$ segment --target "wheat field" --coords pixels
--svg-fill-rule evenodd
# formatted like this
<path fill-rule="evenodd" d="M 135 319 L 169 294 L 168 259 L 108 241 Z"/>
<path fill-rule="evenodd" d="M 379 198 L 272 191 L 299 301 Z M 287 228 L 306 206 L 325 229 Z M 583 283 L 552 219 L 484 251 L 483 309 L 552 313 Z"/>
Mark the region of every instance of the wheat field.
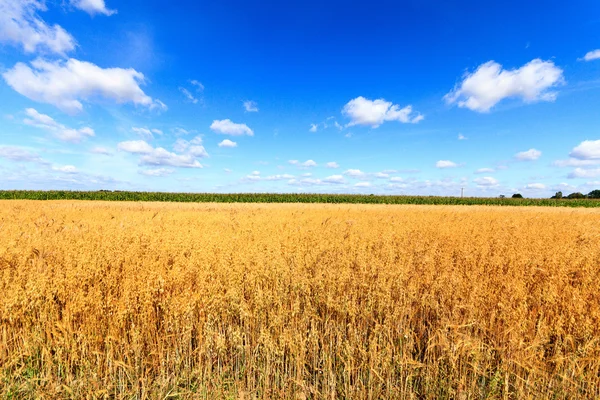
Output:
<path fill-rule="evenodd" d="M 192 204 L 6 200 L 0 203 L 0 392 L 3 398 L 92 398 L 163 399 L 167 398 L 296 399 L 471 399 L 600 398 L 600 210 L 527 207 L 285 204 Z"/>

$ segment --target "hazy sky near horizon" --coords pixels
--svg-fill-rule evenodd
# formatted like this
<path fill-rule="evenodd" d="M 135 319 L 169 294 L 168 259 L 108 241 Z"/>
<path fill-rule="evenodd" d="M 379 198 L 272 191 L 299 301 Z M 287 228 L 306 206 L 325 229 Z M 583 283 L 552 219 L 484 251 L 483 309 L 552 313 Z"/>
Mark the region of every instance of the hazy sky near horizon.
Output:
<path fill-rule="evenodd" d="M 600 2 L 594 1 L 557 2 L 477 1 L 262 1 L 177 2 L 94 0 L 0 0 L 0 189 L 104 189 L 203 192 L 307 192 L 454 195 L 495 196 L 519 192 L 528 197 L 549 197 L 557 191 L 586 193 L 600 187 Z"/>

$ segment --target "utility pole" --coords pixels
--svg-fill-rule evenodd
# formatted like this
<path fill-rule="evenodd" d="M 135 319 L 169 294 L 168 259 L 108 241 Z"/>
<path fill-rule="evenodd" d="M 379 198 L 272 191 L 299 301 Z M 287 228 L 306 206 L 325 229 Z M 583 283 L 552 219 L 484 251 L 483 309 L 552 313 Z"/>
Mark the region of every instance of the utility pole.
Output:
<path fill-rule="evenodd" d="M 461 187 L 461 198 L 465 197 L 464 196 L 464 187 Z"/>

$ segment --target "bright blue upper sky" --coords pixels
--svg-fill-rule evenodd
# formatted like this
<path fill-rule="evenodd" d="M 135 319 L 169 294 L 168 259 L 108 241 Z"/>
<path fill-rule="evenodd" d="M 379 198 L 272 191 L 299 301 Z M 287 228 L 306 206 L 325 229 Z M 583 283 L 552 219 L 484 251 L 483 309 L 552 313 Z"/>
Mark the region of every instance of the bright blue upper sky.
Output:
<path fill-rule="evenodd" d="M 600 3 L 591 0 L 568 3 L 547 0 L 542 6 L 520 1 L 489 2 L 395 1 L 344 2 L 340 1 L 188 2 L 89 0 L 0 0 L 0 189 L 105 189 L 210 192 L 327 192 L 459 195 L 463 186 L 467 195 L 490 196 L 520 192 L 529 197 L 548 197 L 558 190 L 587 192 L 600 186 Z"/>

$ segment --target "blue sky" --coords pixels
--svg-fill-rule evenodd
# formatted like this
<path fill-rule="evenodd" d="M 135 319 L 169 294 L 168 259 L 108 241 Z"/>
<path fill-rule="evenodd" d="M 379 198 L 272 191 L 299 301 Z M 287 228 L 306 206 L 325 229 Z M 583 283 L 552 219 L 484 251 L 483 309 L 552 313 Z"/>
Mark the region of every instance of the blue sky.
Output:
<path fill-rule="evenodd" d="M 0 0 L 0 189 L 106 189 L 201 192 L 306 192 L 457 195 L 490 196 L 520 192 L 529 197 L 549 197 L 557 191 L 586 193 L 600 186 L 600 4 L 596 1 L 546 2 L 541 6 L 520 1 L 489 2 L 395 1 L 345 2 L 340 1 L 176 2 L 93 0 Z"/>

